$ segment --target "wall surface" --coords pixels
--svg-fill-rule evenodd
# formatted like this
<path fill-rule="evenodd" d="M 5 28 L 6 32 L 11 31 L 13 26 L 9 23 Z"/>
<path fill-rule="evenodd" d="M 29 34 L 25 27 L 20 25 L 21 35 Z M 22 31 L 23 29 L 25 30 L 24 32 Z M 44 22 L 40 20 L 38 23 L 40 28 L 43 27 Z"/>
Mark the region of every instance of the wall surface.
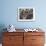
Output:
<path fill-rule="evenodd" d="M 24 28 L 35 28 L 39 27 L 43 29 L 44 29 L 45 33 L 46 31 L 46 0 L 0 0 L 0 30 L 1 32 L 3 28 L 6 27 L 10 24 L 12 24 L 17 28 L 23 29 Z M 19 7 L 34 7 L 35 9 L 36 20 L 32 22 L 31 21 L 29 22 L 18 22 L 17 19 L 17 8 Z"/>

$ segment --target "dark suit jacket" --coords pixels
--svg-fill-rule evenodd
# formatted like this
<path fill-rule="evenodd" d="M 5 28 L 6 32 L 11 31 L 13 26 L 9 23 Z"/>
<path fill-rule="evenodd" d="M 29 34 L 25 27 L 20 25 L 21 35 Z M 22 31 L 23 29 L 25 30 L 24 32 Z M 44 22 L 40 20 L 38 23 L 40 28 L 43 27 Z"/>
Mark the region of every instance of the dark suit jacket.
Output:
<path fill-rule="evenodd" d="M 29 14 L 26 18 L 27 19 L 32 19 L 33 18 L 33 14 Z M 20 19 L 23 19 L 23 15 L 20 15 Z"/>

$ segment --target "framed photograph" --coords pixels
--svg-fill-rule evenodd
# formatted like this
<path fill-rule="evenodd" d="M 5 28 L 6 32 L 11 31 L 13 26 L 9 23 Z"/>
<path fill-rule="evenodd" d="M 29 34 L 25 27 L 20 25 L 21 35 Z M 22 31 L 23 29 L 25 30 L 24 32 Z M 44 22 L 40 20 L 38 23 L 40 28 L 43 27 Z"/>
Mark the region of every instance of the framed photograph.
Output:
<path fill-rule="evenodd" d="M 19 7 L 18 10 L 18 21 L 35 21 L 35 8 L 29 7 Z"/>

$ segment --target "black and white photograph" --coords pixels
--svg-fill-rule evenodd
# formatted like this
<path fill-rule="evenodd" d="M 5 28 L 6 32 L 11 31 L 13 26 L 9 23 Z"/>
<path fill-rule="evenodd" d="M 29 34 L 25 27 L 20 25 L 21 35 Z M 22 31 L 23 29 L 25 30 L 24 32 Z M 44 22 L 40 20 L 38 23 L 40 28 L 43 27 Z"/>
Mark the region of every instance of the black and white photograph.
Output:
<path fill-rule="evenodd" d="M 34 21 L 35 19 L 35 8 L 27 7 L 21 7 L 19 8 L 18 9 L 18 21 Z"/>

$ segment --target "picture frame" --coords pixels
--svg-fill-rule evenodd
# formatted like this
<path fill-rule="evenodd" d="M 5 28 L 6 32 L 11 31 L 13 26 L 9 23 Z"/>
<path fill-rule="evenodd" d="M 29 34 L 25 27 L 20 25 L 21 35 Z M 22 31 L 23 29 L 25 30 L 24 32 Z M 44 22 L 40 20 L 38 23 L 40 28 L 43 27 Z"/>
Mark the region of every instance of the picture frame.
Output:
<path fill-rule="evenodd" d="M 19 7 L 18 9 L 18 13 L 16 14 L 18 14 L 17 18 L 18 16 L 17 20 L 18 18 L 18 21 L 35 21 L 35 8 L 31 7 Z"/>

